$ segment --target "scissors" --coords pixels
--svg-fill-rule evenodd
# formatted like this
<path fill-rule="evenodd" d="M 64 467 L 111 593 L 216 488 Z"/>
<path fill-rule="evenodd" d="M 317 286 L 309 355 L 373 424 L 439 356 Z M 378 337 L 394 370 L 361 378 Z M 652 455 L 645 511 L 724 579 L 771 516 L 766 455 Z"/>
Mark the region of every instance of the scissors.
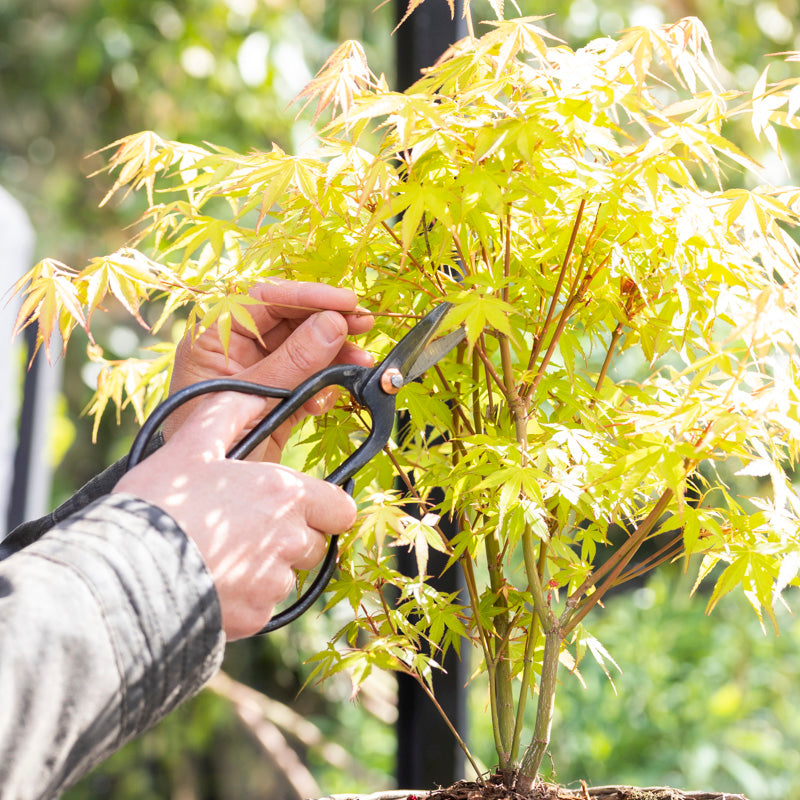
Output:
<path fill-rule="evenodd" d="M 226 454 L 227 458 L 241 460 L 322 389 L 336 385 L 347 390 L 355 401 L 369 412 L 371 429 L 363 443 L 324 480 L 341 486 L 352 495 L 354 486 L 353 476 L 385 447 L 394 427 L 397 395 L 403 386 L 415 380 L 444 357 L 465 338 L 465 329 L 461 327 L 438 339 L 433 339 L 451 305 L 446 302 L 436 306 L 411 329 L 379 364 L 371 368 L 354 365 L 332 365 L 318 372 L 292 390 L 266 386 L 230 378 L 216 378 L 196 383 L 177 392 L 157 407 L 147 419 L 134 440 L 127 459 L 126 472 L 142 460 L 148 444 L 165 420 L 175 409 L 199 396 L 209 393 L 231 391 L 278 399 L 279 403 Z M 323 592 L 335 571 L 338 552 L 338 537 L 333 535 L 322 565 L 307 591 L 290 606 L 273 617 L 256 635 L 270 633 L 295 620 L 307 610 Z"/>

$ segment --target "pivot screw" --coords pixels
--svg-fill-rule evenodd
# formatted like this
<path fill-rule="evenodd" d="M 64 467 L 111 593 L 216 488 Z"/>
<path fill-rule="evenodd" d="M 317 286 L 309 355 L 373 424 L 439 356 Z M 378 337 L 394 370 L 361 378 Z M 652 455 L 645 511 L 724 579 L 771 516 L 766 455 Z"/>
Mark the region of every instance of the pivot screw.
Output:
<path fill-rule="evenodd" d="M 380 383 L 382 390 L 388 394 L 397 394 L 404 385 L 404 379 L 402 373 L 397 368 L 389 368 L 384 371 L 381 376 Z"/>

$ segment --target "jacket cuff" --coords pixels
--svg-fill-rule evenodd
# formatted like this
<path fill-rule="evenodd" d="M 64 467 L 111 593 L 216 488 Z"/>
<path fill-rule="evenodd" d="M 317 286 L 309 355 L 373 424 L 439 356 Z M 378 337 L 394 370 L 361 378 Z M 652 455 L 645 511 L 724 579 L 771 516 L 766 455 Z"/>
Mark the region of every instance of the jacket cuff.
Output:
<path fill-rule="evenodd" d="M 126 741 L 155 723 L 182 701 L 196 693 L 220 668 L 225 643 L 219 602 L 214 582 L 197 547 L 169 515 L 151 504 L 124 492 L 107 495 L 71 517 L 63 536 L 58 526 L 46 538 L 74 554 L 73 566 L 87 563 L 86 578 L 97 584 L 97 598 L 116 652 L 120 655 L 121 690 L 125 694 L 120 722 L 120 737 Z M 107 584 L 112 602 L 105 602 L 102 587 Z"/>
<path fill-rule="evenodd" d="M 156 723 L 178 704 L 197 692 L 220 669 L 225 643 L 218 598 L 212 578 L 196 546 L 167 513 L 131 495 L 120 493 L 106 496 L 74 514 L 17 555 L 57 586 L 56 593 L 87 599 L 71 611 L 79 617 L 73 622 L 56 601 L 49 608 L 55 619 L 50 623 L 67 628 L 66 636 L 51 630 L 52 646 L 64 663 L 84 666 L 73 671 L 60 706 L 69 710 L 61 719 L 61 740 L 70 744 L 57 784 L 68 786 L 121 746 Z M 81 718 L 101 710 L 96 722 Z M 74 700 L 84 696 L 92 698 L 82 706 Z"/>

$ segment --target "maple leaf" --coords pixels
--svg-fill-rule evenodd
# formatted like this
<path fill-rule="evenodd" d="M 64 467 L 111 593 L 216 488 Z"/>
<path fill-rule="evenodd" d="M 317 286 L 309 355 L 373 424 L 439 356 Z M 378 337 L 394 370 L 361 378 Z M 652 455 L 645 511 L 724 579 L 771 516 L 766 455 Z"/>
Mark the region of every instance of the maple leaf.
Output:
<path fill-rule="evenodd" d="M 334 115 L 339 107 L 346 122 L 357 95 L 374 84 L 377 80 L 369 68 L 364 50 L 360 43 L 350 40 L 340 45 L 327 60 L 315 77 L 299 94 L 296 99 L 307 98 L 298 115 L 316 98 L 317 102 L 314 118 L 315 123 L 327 107 L 333 103 Z"/>

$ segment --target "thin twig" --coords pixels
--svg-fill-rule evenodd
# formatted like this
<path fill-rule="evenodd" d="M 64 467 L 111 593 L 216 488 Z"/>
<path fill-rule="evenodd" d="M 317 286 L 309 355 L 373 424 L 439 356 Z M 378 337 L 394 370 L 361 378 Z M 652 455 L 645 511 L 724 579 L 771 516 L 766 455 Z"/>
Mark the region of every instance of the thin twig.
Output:
<path fill-rule="evenodd" d="M 503 394 L 505 396 L 505 386 L 502 379 L 498 374 L 488 357 L 484 349 L 476 343 L 474 350 L 482 360 L 487 373 L 497 385 Z"/>
<path fill-rule="evenodd" d="M 481 777 L 482 773 L 471 753 L 468 747 L 458 732 L 426 683 L 422 677 L 415 672 L 409 673 L 416 679 L 423 690 L 430 699 L 440 714 L 475 771 L 477 781 L 482 783 Z"/>
<path fill-rule="evenodd" d="M 495 420 L 495 412 L 494 399 L 491 385 L 492 381 L 488 366 L 484 361 L 484 369 L 488 403 L 488 409 L 487 409 L 490 419 Z M 480 333 L 480 346 L 483 353 L 486 354 L 485 336 L 483 332 Z M 478 351 L 479 358 L 481 351 Z"/>
<path fill-rule="evenodd" d="M 319 795 L 319 788 L 314 778 L 276 725 L 270 718 L 270 713 L 278 704 L 255 690 L 232 679 L 224 673 L 219 673 L 208 686 L 214 692 L 230 701 L 238 717 L 281 771 L 299 797 L 313 797 Z M 317 728 L 316 735 L 310 733 L 308 728 L 311 724 L 304 720 L 298 720 L 293 711 L 283 708 L 290 713 L 284 715 L 284 722 L 296 736 L 300 731 L 308 738 L 317 739 L 316 744 L 324 744 L 316 738 L 322 736 Z M 356 766 L 345 752 L 336 746 L 338 766 L 348 763 L 349 770 Z"/>
<path fill-rule="evenodd" d="M 485 658 L 487 662 L 491 659 L 491 652 L 486 631 L 480 622 L 479 613 L 479 596 L 472 558 L 468 550 L 465 550 L 459 560 L 462 566 L 475 624 L 481 643 Z"/>
<path fill-rule="evenodd" d="M 425 314 L 420 314 L 396 312 L 380 312 L 364 309 L 344 310 L 313 307 L 275 302 L 258 303 L 258 304 L 309 312 L 319 312 L 329 310 L 333 310 L 344 316 L 364 316 L 383 317 L 405 319 L 420 319 L 424 318 Z"/>
<path fill-rule="evenodd" d="M 543 357 L 536 374 L 524 398 L 526 405 L 530 404 L 535 391 L 543 377 L 571 315 L 576 305 L 583 297 L 594 278 L 610 258 L 610 254 L 592 271 L 587 271 L 578 286 L 577 276 L 570 290 L 569 298 L 560 315 L 556 329 L 550 341 L 548 348 Z"/>
<path fill-rule="evenodd" d="M 470 435 L 474 435 L 475 431 L 471 422 L 462 408 L 460 403 L 456 403 L 452 405 L 454 413 L 456 413 Z M 436 364 L 434 369 L 440 380 L 446 392 L 457 397 L 459 393 L 453 390 L 443 373 L 440 365 Z"/>
<path fill-rule="evenodd" d="M 683 534 L 678 532 L 678 535 L 667 544 L 652 555 L 626 572 L 620 575 L 617 581 L 616 585 L 621 585 L 646 573 L 666 562 L 671 561 L 683 553 Z"/>
<path fill-rule="evenodd" d="M 542 347 L 558 301 L 559 295 L 565 279 L 568 265 L 572 254 L 586 202 L 585 197 L 580 203 L 576 215 L 567 249 L 563 258 L 556 286 L 553 292 L 545 320 L 542 325 L 539 335 L 534 337 L 534 346 L 530 355 L 527 369 L 528 373 L 532 372 Z"/>
<path fill-rule="evenodd" d="M 396 244 L 402 246 L 402 242 L 396 233 L 386 221 L 382 221 L 381 225 L 390 235 L 394 239 Z M 424 268 L 410 252 L 406 251 L 406 255 L 409 259 L 419 271 L 421 274 L 425 275 L 426 273 Z"/>
<path fill-rule="evenodd" d="M 651 511 L 626 543 L 617 552 L 613 560 L 617 562 L 606 579 L 586 600 L 577 613 L 570 614 L 570 619 L 565 631 L 565 635 L 569 633 L 603 597 L 610 588 L 615 584 L 616 580 L 635 554 L 638 549 L 657 523 L 675 493 L 670 489 L 666 489 L 662 494 Z M 591 585 L 597 582 L 597 576 L 590 576 Z"/>
<path fill-rule="evenodd" d="M 595 394 L 598 393 L 607 375 L 615 349 L 622 336 L 623 330 L 623 326 L 620 322 L 614 330 L 607 350 L 606 355 L 595 385 Z M 595 403 L 594 397 L 591 404 Z"/>

